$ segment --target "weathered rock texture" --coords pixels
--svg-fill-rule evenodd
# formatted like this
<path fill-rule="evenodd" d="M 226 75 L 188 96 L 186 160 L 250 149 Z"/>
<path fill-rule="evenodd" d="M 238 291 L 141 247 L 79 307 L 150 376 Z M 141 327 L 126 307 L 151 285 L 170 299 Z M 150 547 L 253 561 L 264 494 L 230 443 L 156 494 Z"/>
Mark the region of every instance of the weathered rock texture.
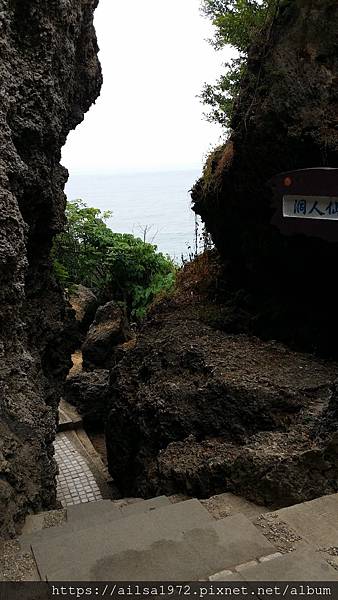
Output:
<path fill-rule="evenodd" d="M 272 215 L 272 192 L 265 184 L 275 175 L 289 170 L 323 166 L 338 167 L 338 4 L 333 0 L 281 0 L 279 11 L 275 20 L 259 38 L 258 43 L 249 50 L 248 72 L 243 81 L 232 121 L 232 132 L 228 143 L 213 154 L 207 162 L 203 176 L 195 186 L 193 193 L 194 210 L 201 216 L 228 268 L 228 288 L 246 289 L 245 300 L 250 293 L 248 312 L 252 314 L 251 331 L 260 334 L 265 333 L 312 348 L 335 351 L 338 330 L 326 306 L 335 296 L 335 284 L 332 267 L 338 256 L 338 243 L 329 243 L 317 237 L 293 236 L 284 238 L 270 223 Z M 237 306 L 243 307 L 238 298 Z"/>
<path fill-rule="evenodd" d="M 107 446 L 110 471 L 123 494 L 150 496 L 156 493 L 184 493 L 205 497 L 228 490 L 259 503 L 282 506 L 338 491 L 337 367 L 333 362 L 324 363 L 314 356 L 294 352 L 276 343 L 262 341 L 252 336 L 230 336 L 224 331 L 257 333 L 271 339 L 285 340 L 298 346 L 337 353 L 338 322 L 332 308 L 336 298 L 336 282 L 332 268 L 338 257 L 338 245 L 313 236 L 284 237 L 271 225 L 273 196 L 266 184 L 274 175 L 287 170 L 324 166 L 338 167 L 338 3 L 334 0 L 281 0 L 276 18 L 249 53 L 248 68 L 234 114 L 230 141 L 210 157 L 203 176 L 193 190 L 194 208 L 202 217 L 223 259 L 223 271 L 216 275 L 214 301 L 207 304 L 190 285 L 194 274 L 196 280 L 206 279 L 201 261 L 196 261 L 183 295 L 186 303 L 170 309 L 170 301 L 163 302 L 139 338 L 136 347 L 111 372 L 109 399 L 111 407 L 107 425 Z M 211 320 L 219 330 L 209 327 Z"/>
<path fill-rule="evenodd" d="M 82 285 L 76 285 L 72 291 L 69 300 L 71 306 L 75 313 L 75 317 L 78 329 L 79 341 L 80 341 L 82 337 L 88 330 L 94 319 L 96 311 L 98 307 L 98 300 L 92 290 Z"/>
<path fill-rule="evenodd" d="M 166 309 L 149 323 L 138 339 L 137 345 L 111 373 L 109 396 L 110 408 L 106 437 L 110 472 L 123 495 L 149 496 L 159 493 L 183 493 L 205 497 L 228 490 L 258 503 L 281 506 L 295 503 L 338 490 L 338 447 L 336 427 L 328 428 L 327 416 L 336 404 L 334 393 L 337 364 L 323 362 L 308 355 L 293 352 L 276 343 L 269 343 L 245 336 L 229 336 L 202 323 L 194 317 L 192 308 L 184 310 L 180 307 L 175 311 Z"/>
<path fill-rule="evenodd" d="M 109 370 L 100 369 L 100 370 L 88 372 L 82 372 L 72 376 L 68 377 L 64 387 L 64 397 L 71 405 L 75 406 L 78 412 L 83 419 L 84 428 L 88 431 L 103 431 L 107 415 L 107 400 L 109 377 Z"/>
<path fill-rule="evenodd" d="M 63 191 L 68 172 L 60 165 L 60 152 L 68 134 L 81 120 L 100 91 L 101 74 L 97 56 L 97 46 L 92 16 L 98 0 L 0 0 L 1 95 L 0 100 L 0 221 L 0 338 L 0 535 L 13 534 L 22 517 L 29 511 L 52 507 L 55 502 L 55 479 L 56 467 L 53 457 L 53 443 L 60 386 L 70 364 L 71 335 L 63 331 L 68 309 L 58 286 L 52 277 L 49 256 L 53 236 L 62 229 L 64 221 L 65 197 Z"/>
<path fill-rule="evenodd" d="M 83 367 L 86 370 L 95 370 L 96 368 L 107 369 L 113 366 L 123 355 L 123 344 L 131 339 L 130 329 L 125 310 L 114 301 L 111 301 L 99 308 L 96 313 L 95 318 L 89 330 L 82 347 Z"/>

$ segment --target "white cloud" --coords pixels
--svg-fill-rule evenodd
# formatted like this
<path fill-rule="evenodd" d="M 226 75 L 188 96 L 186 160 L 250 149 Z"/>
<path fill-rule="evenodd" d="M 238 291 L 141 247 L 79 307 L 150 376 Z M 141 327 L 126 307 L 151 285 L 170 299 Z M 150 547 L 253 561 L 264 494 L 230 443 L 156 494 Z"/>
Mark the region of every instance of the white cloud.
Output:
<path fill-rule="evenodd" d="M 199 13 L 200 0 L 130 0 L 123 2 L 116 0 L 100 0 L 95 19 L 100 49 L 100 59 L 103 67 L 104 83 L 101 96 L 76 131 L 71 133 L 63 152 L 63 163 L 70 171 L 111 172 L 123 170 L 148 170 L 200 166 L 211 145 L 217 143 L 221 132 L 219 128 L 204 121 L 202 115 L 204 109 L 197 97 L 205 81 L 212 82 L 222 70 L 221 66 L 227 57 L 216 52 L 205 40 L 213 34 L 211 26 Z"/>

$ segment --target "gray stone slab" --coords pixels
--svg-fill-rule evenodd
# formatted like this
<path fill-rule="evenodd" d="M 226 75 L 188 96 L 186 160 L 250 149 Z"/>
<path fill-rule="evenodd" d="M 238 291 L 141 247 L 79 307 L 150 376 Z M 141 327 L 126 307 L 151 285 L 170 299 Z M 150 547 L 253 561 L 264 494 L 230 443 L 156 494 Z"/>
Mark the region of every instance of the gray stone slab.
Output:
<path fill-rule="evenodd" d="M 174 532 L 178 530 L 183 532 L 199 526 L 200 524 L 214 522 L 214 519 L 198 500 L 192 499 L 176 504 L 170 504 L 170 506 L 157 509 L 149 514 L 155 526 L 164 531 L 164 534 Z"/>
<path fill-rule="evenodd" d="M 58 430 L 59 432 L 64 431 L 78 429 L 82 427 L 83 423 L 82 417 L 78 413 L 75 408 L 66 401 L 62 399 L 59 405 L 59 419 Z"/>
<path fill-rule="evenodd" d="M 134 514 L 142 513 L 146 511 L 150 511 L 166 506 L 171 505 L 170 500 L 165 496 L 160 496 L 154 498 L 142 501 L 128 504 L 122 506 L 121 511 L 124 517 L 130 516 Z"/>
<path fill-rule="evenodd" d="M 177 534 L 177 539 L 165 539 L 161 538 L 148 543 L 145 548 L 136 550 L 132 548 L 127 548 L 122 551 L 100 558 L 91 566 L 89 580 L 100 581 L 108 579 L 126 581 L 191 581 L 196 580 L 200 577 L 200 573 L 205 574 L 205 567 L 195 550 L 184 538 L 184 534 Z"/>
<path fill-rule="evenodd" d="M 154 510 L 167 505 L 172 505 L 167 497 L 162 496 L 157 498 L 143 501 L 124 506 L 120 506 L 108 500 L 78 504 L 67 508 L 67 522 L 55 528 L 38 530 L 26 533 L 19 538 L 20 546 L 23 551 L 29 550 L 32 544 L 40 541 L 49 540 L 54 540 L 66 534 L 75 532 L 92 527 L 97 527 L 106 523 L 127 517 L 132 514 L 141 514 L 145 512 Z"/>
<path fill-rule="evenodd" d="M 334 547 L 338 546 L 338 494 L 325 496 L 309 502 L 304 503 L 276 511 L 277 518 L 286 523 L 299 534 L 302 538 L 318 547 Z"/>
<path fill-rule="evenodd" d="M 201 570 L 206 570 L 204 559 L 196 549 L 199 539 L 197 531 L 215 522 L 210 515 L 196 499 L 184 502 L 141 514 L 137 514 L 112 522 L 107 522 L 98 526 L 78 531 L 74 534 L 69 533 L 50 541 L 46 540 L 31 544 L 42 579 L 57 580 L 93 580 L 98 581 L 102 580 L 165 579 L 195 579 Z"/>
<path fill-rule="evenodd" d="M 139 514 L 148 511 L 154 510 L 160 507 L 171 505 L 170 500 L 165 496 L 161 496 L 128 504 L 119 503 L 115 503 L 110 500 L 105 500 L 97 502 L 93 502 L 71 506 L 67 508 L 68 523 L 78 522 L 105 514 L 109 512 L 112 516 L 118 518 L 127 517 L 133 514 Z"/>
<path fill-rule="evenodd" d="M 115 513 L 118 518 L 121 513 L 120 509 L 117 507 L 115 507 L 111 500 L 100 500 L 102 501 L 84 503 L 67 507 L 67 519 L 68 523 L 78 522 L 82 523 L 84 522 L 88 524 L 88 519 L 91 519 L 97 516 L 100 516 L 108 512 Z"/>
<path fill-rule="evenodd" d="M 59 432 L 70 430 L 73 428 L 73 424 L 71 420 L 61 411 L 59 409 L 59 420 L 57 430 Z"/>
<path fill-rule="evenodd" d="M 223 570 L 232 569 L 241 564 L 274 553 L 276 549 L 257 529 L 244 515 L 239 514 L 219 521 L 214 522 L 207 530 L 196 536 L 195 542 L 196 548 L 208 567 L 209 575 Z"/>
<path fill-rule="evenodd" d="M 239 563 L 270 553 L 275 549 L 244 516 L 238 515 L 216 522 L 195 499 L 174 505 L 109 523 L 103 526 L 80 531 L 74 536 L 69 535 L 57 539 L 51 545 L 46 542 L 33 544 L 32 548 L 42 579 L 75 581 L 126 580 L 195 580 L 208 577 L 216 572 Z"/>
<path fill-rule="evenodd" d="M 260 563 L 257 567 L 249 568 L 241 572 L 241 576 L 247 581 L 338 581 L 338 572 L 333 568 L 323 559 L 319 553 L 309 549 L 290 553 L 271 561 L 264 563 Z"/>
<path fill-rule="evenodd" d="M 29 551 L 33 543 L 46 541 L 52 543 L 57 539 L 69 534 L 73 535 L 80 530 L 101 525 L 109 521 L 118 520 L 122 518 L 121 513 L 118 509 L 110 511 L 103 511 L 99 514 L 94 514 L 90 517 L 84 518 L 81 520 L 75 520 L 71 522 L 67 522 L 59 526 L 40 530 L 27 535 L 21 535 L 18 539 L 22 551 Z M 80 507 L 81 503 L 75 506 Z M 93 502 L 92 504 L 97 504 Z"/>
<path fill-rule="evenodd" d="M 60 410 L 59 411 L 59 421 L 57 429 L 57 432 L 62 432 L 69 431 L 77 429 L 80 429 L 83 425 L 82 420 L 73 421 L 64 413 Z"/>
<path fill-rule="evenodd" d="M 22 529 L 22 537 L 27 536 L 48 528 L 53 528 L 63 524 L 66 520 L 66 513 L 65 509 L 61 509 L 57 510 L 47 511 L 32 515 L 28 515 L 26 518 L 25 523 Z"/>
<path fill-rule="evenodd" d="M 25 535 L 29 535 L 38 531 L 42 530 L 44 527 L 44 521 L 45 513 L 38 513 L 40 514 L 32 515 L 28 515 L 26 518 L 25 523 L 22 530 L 22 534 Z"/>

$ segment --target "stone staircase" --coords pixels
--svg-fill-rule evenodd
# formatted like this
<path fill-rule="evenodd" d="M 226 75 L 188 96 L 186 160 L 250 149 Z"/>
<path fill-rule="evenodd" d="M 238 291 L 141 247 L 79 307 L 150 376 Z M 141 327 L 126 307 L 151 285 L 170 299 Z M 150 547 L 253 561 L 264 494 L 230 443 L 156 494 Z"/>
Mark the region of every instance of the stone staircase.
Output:
<path fill-rule="evenodd" d="M 334 553 L 338 546 L 338 494 L 271 513 L 266 513 L 257 519 L 259 508 L 229 494 L 222 494 L 202 503 L 195 499 L 173 502 L 165 496 L 131 502 L 105 500 L 72 506 L 58 513 L 48 523 L 48 514 L 31 516 L 27 519 L 23 534 L 19 539 L 22 553 L 33 553 L 37 569 L 37 578 L 52 581 L 175 581 L 222 580 L 227 581 L 338 580 L 338 572 L 335 568 Z M 222 512 L 228 516 L 222 517 L 220 506 L 231 508 Z M 288 547 L 284 546 L 286 539 L 294 543 Z"/>

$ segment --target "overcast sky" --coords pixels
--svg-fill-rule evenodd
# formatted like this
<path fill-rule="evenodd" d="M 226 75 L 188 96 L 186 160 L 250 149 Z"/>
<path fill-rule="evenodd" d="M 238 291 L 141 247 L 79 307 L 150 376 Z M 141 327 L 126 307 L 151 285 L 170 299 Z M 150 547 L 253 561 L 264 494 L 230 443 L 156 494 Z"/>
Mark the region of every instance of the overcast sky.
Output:
<path fill-rule="evenodd" d="M 100 97 L 75 132 L 71 132 L 63 152 L 63 164 L 72 172 L 113 172 L 143 170 L 149 171 L 162 169 L 200 167 L 208 150 L 220 140 L 220 128 L 203 121 L 202 114 L 204 110 L 197 97 L 205 81 L 213 82 L 222 70 L 221 65 L 227 58 L 224 53 L 216 53 L 206 40 L 212 33 L 211 24 L 199 14 L 200 0 L 129 0 L 125 2 L 114 0 L 100 0 L 95 19 L 104 78 L 104 83 Z"/>

